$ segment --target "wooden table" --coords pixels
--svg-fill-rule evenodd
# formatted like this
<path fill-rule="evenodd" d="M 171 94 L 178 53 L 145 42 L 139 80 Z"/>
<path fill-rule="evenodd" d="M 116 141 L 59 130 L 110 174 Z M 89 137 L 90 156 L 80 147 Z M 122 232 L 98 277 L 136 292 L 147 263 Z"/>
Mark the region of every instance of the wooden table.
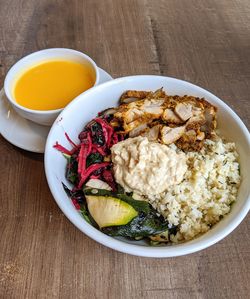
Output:
<path fill-rule="evenodd" d="M 43 155 L 29 153 L 13 146 L 0 136 L 0 298 L 131 298 L 249 298 L 250 286 L 250 221 L 249 217 L 228 237 L 210 248 L 191 255 L 177 258 L 161 259 L 141 258 L 119 253 L 98 244 L 87 237 L 72 225 L 62 213 L 56 204 L 48 188 L 44 173 Z M 42 48 L 59 47 L 73 48 L 87 53 L 103 68 L 115 77 L 136 74 L 157 74 L 171 76 L 190 81 L 204 87 L 220 97 L 235 110 L 248 126 L 250 125 L 249 101 L 250 85 L 250 0 L 150 0 L 88 0 L 84 1 L 16 0 L 0 0 L 0 86 L 9 67 L 24 55 Z"/>

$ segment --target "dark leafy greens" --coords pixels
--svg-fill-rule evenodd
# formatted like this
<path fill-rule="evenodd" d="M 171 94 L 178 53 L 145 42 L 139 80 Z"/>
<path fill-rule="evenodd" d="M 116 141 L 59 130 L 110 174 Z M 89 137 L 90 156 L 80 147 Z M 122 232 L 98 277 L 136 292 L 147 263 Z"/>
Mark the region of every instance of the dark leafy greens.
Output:
<path fill-rule="evenodd" d="M 86 167 L 88 167 L 93 164 L 100 163 L 102 163 L 104 159 L 104 158 L 100 153 L 96 152 L 97 153 L 92 153 L 89 155 L 88 156 L 86 160 Z"/>
<path fill-rule="evenodd" d="M 154 236 L 158 237 L 162 233 L 176 234 L 177 227 L 168 228 L 168 222 L 161 216 L 157 212 L 148 202 L 133 199 L 132 194 L 126 193 L 122 187 L 115 182 L 110 157 L 111 152 L 110 148 L 119 141 L 124 139 L 123 135 L 119 133 L 119 127 L 113 127 L 109 122 L 112 117 L 112 109 L 100 115 L 88 123 L 79 135 L 80 144 L 75 144 L 65 132 L 65 136 L 73 148 L 69 150 L 57 142 L 53 147 L 62 152 L 67 160 L 66 177 L 69 182 L 74 185 L 72 191 L 63 183 L 64 190 L 71 199 L 76 208 L 87 222 L 103 232 L 111 236 L 119 236 L 132 238 L 138 240 Z M 122 225 L 122 222 L 115 222 L 110 226 L 105 226 L 100 229 L 94 219 L 94 214 L 92 209 L 93 218 L 88 209 L 89 199 L 96 200 L 95 196 L 106 196 L 105 200 L 112 200 L 107 197 L 112 197 L 115 203 L 117 198 L 120 200 L 116 202 L 122 202 L 127 204 L 138 212 Z M 89 179 L 98 179 L 104 181 L 111 187 L 112 191 L 85 187 Z M 97 208 L 99 208 L 99 199 L 97 199 Z M 98 219 L 95 214 L 95 218 L 98 223 Z M 107 215 L 113 215 L 112 212 Z"/>
<path fill-rule="evenodd" d="M 66 177 L 77 189 L 81 189 L 84 183 L 91 178 L 101 178 L 110 185 L 113 190 L 116 190 L 116 184 L 114 180 L 113 173 L 111 170 L 111 163 L 109 158 L 110 154 L 110 148 L 119 141 L 118 133 L 114 129 L 107 120 L 106 115 L 101 117 L 98 117 L 89 122 L 78 136 L 80 143 L 76 145 L 65 132 L 65 136 L 73 148 L 69 150 L 57 142 L 54 146 L 55 148 L 63 153 L 68 160 L 66 172 Z"/>
<path fill-rule="evenodd" d="M 90 129 L 92 134 L 92 141 L 94 144 L 98 144 L 99 146 L 103 146 L 105 143 L 105 139 L 102 131 L 102 127 L 99 123 L 95 122 L 92 122 L 94 123 L 90 125 Z"/>
<path fill-rule="evenodd" d="M 154 211 L 150 211 L 149 213 L 140 212 L 138 216 L 133 219 L 129 224 L 121 226 L 116 226 L 103 228 L 102 231 L 107 234 L 111 236 L 120 236 L 133 238 L 138 237 L 147 237 L 161 233 L 167 230 L 168 228 L 168 222 L 164 220 L 165 219 L 161 216 L 157 216 L 155 212 Z"/>
<path fill-rule="evenodd" d="M 66 166 L 66 177 L 68 181 L 75 185 L 78 181 L 78 175 L 77 171 L 78 167 L 78 163 L 76 159 L 76 155 L 73 155 L 68 158 L 67 168 Z"/>
<path fill-rule="evenodd" d="M 76 209 L 80 211 L 84 219 L 89 223 L 95 226 L 97 226 L 96 225 L 93 220 L 89 214 L 84 194 L 82 190 L 72 191 L 63 183 L 62 184 L 64 189 L 67 195 L 71 198 L 74 205 L 75 205 Z"/>
<path fill-rule="evenodd" d="M 106 196 L 110 196 L 118 198 L 132 206 L 137 212 L 138 210 L 138 215 L 127 224 L 118 226 L 106 227 L 102 229 L 103 232 L 111 236 L 120 236 L 134 238 L 147 237 L 161 233 L 168 230 L 168 223 L 163 217 L 158 215 L 156 211 L 149 203 L 145 201 L 135 200 L 130 196 L 123 194 L 115 193 L 110 191 L 99 189 L 95 189 L 87 188 L 83 191 L 85 195 Z"/>

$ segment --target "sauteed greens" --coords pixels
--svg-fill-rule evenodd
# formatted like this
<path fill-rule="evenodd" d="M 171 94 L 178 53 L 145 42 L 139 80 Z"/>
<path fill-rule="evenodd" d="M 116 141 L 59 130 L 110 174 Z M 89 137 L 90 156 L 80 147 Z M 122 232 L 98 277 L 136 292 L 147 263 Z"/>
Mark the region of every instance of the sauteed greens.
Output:
<path fill-rule="evenodd" d="M 56 143 L 54 147 L 63 153 L 67 160 L 66 175 L 67 180 L 73 185 L 72 191 L 63 183 L 63 187 L 77 209 L 79 210 L 86 221 L 106 234 L 112 236 L 119 236 L 132 238 L 137 240 L 154 236 L 159 234 L 168 232 L 168 223 L 163 216 L 159 215 L 153 207 L 148 202 L 134 199 L 131 194 L 126 194 L 121 186 L 115 182 L 110 155 L 110 148 L 119 141 L 123 140 L 125 136 L 119 133 L 119 128 L 114 128 L 109 123 L 112 118 L 108 112 L 111 112 L 106 109 L 105 113 L 101 113 L 98 117 L 89 122 L 78 136 L 80 143 L 77 145 L 65 134 L 69 142 L 73 146 L 72 150 L 68 150 L 61 145 Z M 90 181 L 92 182 L 91 187 L 87 186 Z"/>
<path fill-rule="evenodd" d="M 132 215 L 134 216 L 128 223 L 121 225 L 114 225 L 100 228 L 101 231 L 111 236 L 120 236 L 138 239 L 155 235 L 157 235 L 168 230 L 168 223 L 162 216 L 158 215 L 151 205 L 145 201 L 135 200 L 131 196 L 124 193 L 118 193 L 102 189 L 91 188 L 84 186 L 83 190 L 72 192 L 64 185 L 65 190 L 72 199 L 75 205 L 80 211 L 85 219 L 95 227 L 99 228 L 96 221 L 89 212 L 88 208 L 87 201 L 93 199 L 103 201 L 103 198 L 107 198 L 107 200 L 116 199 L 123 203 L 125 203 L 132 208 L 137 213 Z M 120 205 L 119 207 L 114 204 L 109 208 L 112 209 L 112 214 L 108 211 L 110 219 L 114 218 L 114 214 L 119 214 Z M 101 218 L 106 217 L 102 204 L 99 208 L 103 210 L 100 212 Z M 172 228 L 172 233 L 174 232 L 174 228 Z"/>

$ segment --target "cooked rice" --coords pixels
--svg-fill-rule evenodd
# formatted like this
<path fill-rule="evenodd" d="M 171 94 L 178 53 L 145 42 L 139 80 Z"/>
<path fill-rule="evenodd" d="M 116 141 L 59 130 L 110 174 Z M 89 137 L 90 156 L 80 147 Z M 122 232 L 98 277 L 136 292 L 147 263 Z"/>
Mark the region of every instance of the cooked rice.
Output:
<path fill-rule="evenodd" d="M 207 139 L 203 148 L 200 152 L 191 152 L 187 153 L 188 161 L 188 169 L 182 182 L 178 185 L 170 187 L 167 191 L 155 196 L 150 196 L 148 200 L 158 212 L 168 219 L 170 227 L 175 226 L 179 227 L 178 231 L 176 235 L 170 235 L 171 241 L 178 242 L 192 239 L 200 234 L 205 233 L 225 215 L 230 211 L 231 205 L 236 199 L 240 180 L 238 157 L 234 143 L 226 143 L 219 138 L 213 141 Z M 175 145 L 171 146 L 178 151 Z"/>

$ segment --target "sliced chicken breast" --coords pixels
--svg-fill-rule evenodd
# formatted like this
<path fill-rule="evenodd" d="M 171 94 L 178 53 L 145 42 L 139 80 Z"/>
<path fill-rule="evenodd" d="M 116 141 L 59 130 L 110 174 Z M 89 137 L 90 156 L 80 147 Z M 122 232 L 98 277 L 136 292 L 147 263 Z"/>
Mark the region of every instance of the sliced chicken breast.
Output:
<path fill-rule="evenodd" d="M 176 141 L 184 134 L 185 130 L 185 126 L 183 126 L 172 128 L 167 126 L 163 126 L 160 132 L 161 134 L 161 141 L 165 144 L 170 144 L 175 142 Z"/>

